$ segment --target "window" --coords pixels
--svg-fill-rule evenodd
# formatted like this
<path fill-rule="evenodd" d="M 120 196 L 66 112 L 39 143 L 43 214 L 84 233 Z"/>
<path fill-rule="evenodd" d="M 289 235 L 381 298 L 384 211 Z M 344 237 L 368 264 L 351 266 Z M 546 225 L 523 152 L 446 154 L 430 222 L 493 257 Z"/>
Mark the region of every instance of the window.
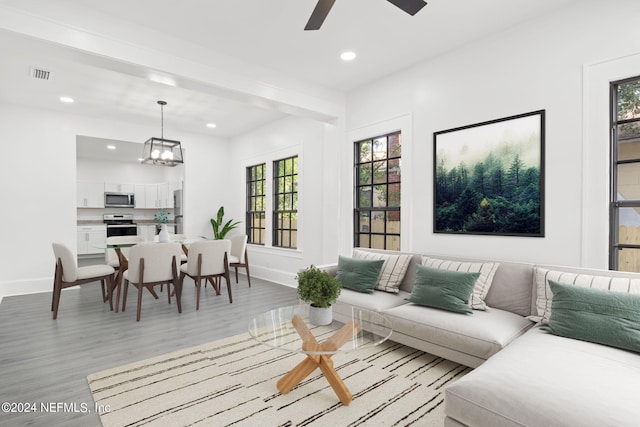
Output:
<path fill-rule="evenodd" d="M 635 272 L 640 272 L 640 183 L 637 178 L 640 174 L 640 76 L 630 79 L 611 83 L 611 169 L 610 220 L 610 254 L 609 265 L 610 269 Z"/>
<path fill-rule="evenodd" d="M 359 247 L 395 250 L 400 251 L 400 201 L 401 179 L 401 132 L 397 132 L 361 141 L 355 142 L 354 183 L 355 181 L 354 246 Z"/>
<path fill-rule="evenodd" d="M 252 166 L 246 168 L 247 201 L 246 214 L 246 232 L 249 243 L 265 245 L 265 199 L 266 195 L 265 180 L 265 163 L 256 165 Z"/>
<path fill-rule="evenodd" d="M 297 211 L 298 201 L 298 155 L 273 162 L 273 176 L 274 201 L 273 208 L 273 246 L 288 248 L 297 248 L 297 219 L 298 215 Z"/>

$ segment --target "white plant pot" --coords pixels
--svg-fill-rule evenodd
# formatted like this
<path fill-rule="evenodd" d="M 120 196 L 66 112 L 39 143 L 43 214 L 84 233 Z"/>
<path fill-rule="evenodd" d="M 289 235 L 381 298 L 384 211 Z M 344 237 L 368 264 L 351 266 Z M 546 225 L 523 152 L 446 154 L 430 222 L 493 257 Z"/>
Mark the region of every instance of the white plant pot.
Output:
<path fill-rule="evenodd" d="M 161 229 L 158 236 L 158 241 L 161 242 L 166 243 L 170 241 L 169 236 L 169 235 L 166 224 L 161 224 Z"/>
<path fill-rule="evenodd" d="M 309 320 L 311 324 L 320 326 L 323 325 L 329 325 L 332 321 L 332 307 L 324 308 L 315 307 L 312 305 L 310 305 L 309 312 Z"/>

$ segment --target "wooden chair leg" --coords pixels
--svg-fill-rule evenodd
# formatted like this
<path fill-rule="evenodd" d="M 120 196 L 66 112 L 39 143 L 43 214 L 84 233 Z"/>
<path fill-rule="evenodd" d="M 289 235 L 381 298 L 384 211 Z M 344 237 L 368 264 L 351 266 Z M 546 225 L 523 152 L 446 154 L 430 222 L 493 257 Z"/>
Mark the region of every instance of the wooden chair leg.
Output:
<path fill-rule="evenodd" d="M 180 313 L 182 312 L 181 301 L 182 287 L 182 283 L 174 278 L 174 285 L 176 300 L 178 308 L 178 312 Z M 169 289 L 169 284 L 168 287 Z"/>
<path fill-rule="evenodd" d="M 112 296 L 114 288 L 113 286 L 114 280 L 112 275 L 111 275 L 106 278 L 108 292 L 107 295 L 109 302 L 110 306 L 110 310 L 113 311 L 113 298 Z"/>
<path fill-rule="evenodd" d="M 56 320 L 57 318 L 58 311 L 60 300 L 62 283 L 61 282 L 61 278 L 59 278 L 55 286 L 53 300 L 53 319 Z"/>
<path fill-rule="evenodd" d="M 129 281 L 124 279 L 123 301 L 122 302 L 122 312 L 124 312 L 126 308 L 126 306 L 128 291 Z"/>
<path fill-rule="evenodd" d="M 238 268 L 237 266 L 233 268 L 235 268 L 235 279 L 236 283 L 239 283 L 238 278 Z"/>
<path fill-rule="evenodd" d="M 245 268 L 248 282 L 249 287 L 251 287 L 251 281 L 249 269 L 249 265 L 247 264 L 245 264 Z"/>
<path fill-rule="evenodd" d="M 101 279 L 100 282 L 101 283 L 102 297 L 103 303 L 107 301 L 107 296 L 105 286 L 105 279 Z"/>
<path fill-rule="evenodd" d="M 195 281 L 196 287 L 196 310 L 199 310 L 200 297 L 201 291 L 201 278 L 198 276 Z M 205 282 L 206 284 L 206 279 Z"/>
<path fill-rule="evenodd" d="M 225 273 L 225 278 L 228 290 L 229 300 L 231 304 L 232 302 L 232 292 L 231 287 L 229 274 L 228 269 Z"/>
<path fill-rule="evenodd" d="M 141 284 L 137 284 L 138 292 L 137 310 L 136 321 L 140 321 L 141 314 L 142 294 L 145 287 L 145 286 Z"/>

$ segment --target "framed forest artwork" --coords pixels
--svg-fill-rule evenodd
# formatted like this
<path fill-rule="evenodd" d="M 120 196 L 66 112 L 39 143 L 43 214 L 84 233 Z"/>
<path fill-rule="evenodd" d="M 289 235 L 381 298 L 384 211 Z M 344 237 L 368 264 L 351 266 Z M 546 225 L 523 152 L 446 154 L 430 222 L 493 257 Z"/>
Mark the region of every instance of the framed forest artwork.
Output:
<path fill-rule="evenodd" d="M 545 111 L 541 110 L 434 133 L 434 233 L 444 233 L 544 237 L 544 189 Z"/>

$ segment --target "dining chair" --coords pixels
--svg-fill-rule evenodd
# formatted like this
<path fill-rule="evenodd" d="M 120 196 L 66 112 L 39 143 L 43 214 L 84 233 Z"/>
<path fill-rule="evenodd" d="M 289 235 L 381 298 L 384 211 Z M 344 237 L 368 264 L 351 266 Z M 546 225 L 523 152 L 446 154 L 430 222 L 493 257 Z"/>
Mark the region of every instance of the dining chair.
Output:
<path fill-rule="evenodd" d="M 210 282 L 219 296 L 220 292 L 220 282 L 218 279 L 224 278 L 226 281 L 230 303 L 232 303 L 232 293 L 230 283 L 229 273 L 228 254 L 231 249 L 231 240 L 201 240 L 191 244 L 188 251 L 188 262 L 180 267 L 180 279 L 181 287 L 185 276 L 188 276 L 194 280 L 196 287 L 196 310 L 199 310 L 201 283 L 203 279 Z"/>
<path fill-rule="evenodd" d="M 238 283 L 238 268 L 241 267 L 245 268 L 247 279 L 250 288 L 251 286 L 247 248 L 247 235 L 235 235 L 230 238 L 231 242 L 231 252 L 229 257 L 229 265 L 235 269 L 235 275 L 236 283 Z"/>
<path fill-rule="evenodd" d="M 186 235 L 182 234 L 174 234 L 170 233 L 169 236 L 169 241 L 172 242 L 182 242 L 186 240 L 187 239 Z M 187 262 L 187 255 L 184 253 L 182 253 L 180 259 L 180 263 L 182 264 Z M 155 234 L 154 238 L 154 242 L 159 242 L 159 236 Z"/>
<path fill-rule="evenodd" d="M 140 321 L 143 289 L 147 289 L 155 299 L 159 298 L 153 287 L 157 285 L 167 284 L 169 289 L 167 293 L 169 305 L 171 301 L 171 290 L 169 285 L 173 284 L 179 313 L 182 313 L 181 300 L 181 287 L 179 281 L 177 266 L 182 252 L 180 243 L 139 243 L 129 250 L 128 270 L 123 274 L 124 285 L 122 311 L 125 312 L 127 299 L 129 282 L 138 289 L 136 321 Z"/>
<path fill-rule="evenodd" d="M 58 242 L 53 242 L 52 245 L 54 254 L 56 261 L 51 309 L 53 312 L 53 320 L 57 318 L 62 288 L 63 289 L 88 283 L 100 281 L 101 285 L 103 302 L 109 301 L 111 310 L 113 310 L 112 300 L 110 297 L 113 291 L 114 275 L 114 268 L 107 265 L 96 265 L 77 267 L 77 259 L 68 246 Z"/>
<path fill-rule="evenodd" d="M 115 269 L 118 270 L 120 266 L 120 261 L 115 249 L 107 246 L 112 245 L 121 245 L 136 244 L 140 243 L 145 242 L 144 237 L 140 236 L 113 236 L 106 239 L 107 248 L 105 250 L 105 260 L 106 264 L 111 266 Z M 130 247 L 124 247 L 119 249 L 123 256 L 124 256 L 128 259 Z"/>

